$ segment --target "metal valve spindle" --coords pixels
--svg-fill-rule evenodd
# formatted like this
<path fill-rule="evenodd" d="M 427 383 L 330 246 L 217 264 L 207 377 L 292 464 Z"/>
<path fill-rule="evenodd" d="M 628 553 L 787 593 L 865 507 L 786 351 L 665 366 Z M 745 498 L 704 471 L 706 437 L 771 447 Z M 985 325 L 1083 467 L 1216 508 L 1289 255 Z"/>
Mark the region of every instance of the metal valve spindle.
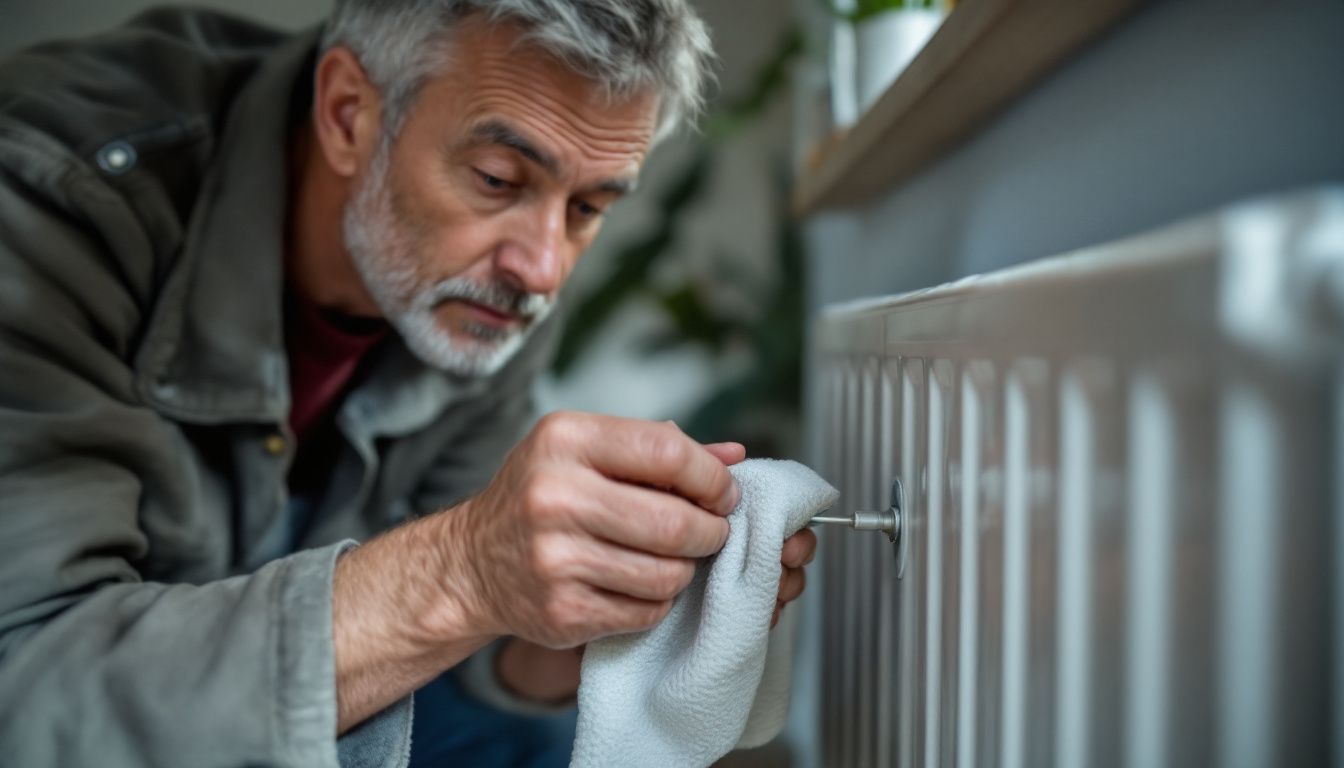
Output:
<path fill-rule="evenodd" d="M 900 532 L 900 520 L 895 507 L 882 511 L 857 511 L 850 517 L 843 516 L 819 515 L 811 518 L 809 524 L 845 525 L 855 530 L 868 530 L 885 532 L 892 543 L 896 541 Z"/>

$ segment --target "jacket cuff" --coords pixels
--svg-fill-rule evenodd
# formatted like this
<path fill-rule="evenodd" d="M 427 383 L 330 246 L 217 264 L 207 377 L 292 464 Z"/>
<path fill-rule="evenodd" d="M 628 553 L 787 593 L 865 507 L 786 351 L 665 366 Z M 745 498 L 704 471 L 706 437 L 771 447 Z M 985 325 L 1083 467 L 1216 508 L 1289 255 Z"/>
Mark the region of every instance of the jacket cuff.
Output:
<path fill-rule="evenodd" d="M 332 607 L 335 562 L 341 554 L 358 545 L 349 540 L 285 557 L 272 608 L 277 630 L 276 709 L 274 739 L 287 764 L 342 766 L 405 766 L 409 761 L 410 730 L 412 715 L 410 696 L 384 710 L 342 738 L 339 757 L 337 746 L 337 710 Z M 359 762 L 345 763 L 346 752 Z"/>
<path fill-rule="evenodd" d="M 556 703 L 545 703 L 533 701 L 519 696 L 507 688 L 499 681 L 496 666 L 499 651 L 510 638 L 505 637 L 492 642 L 455 667 L 452 672 L 468 695 L 480 702 L 506 713 L 525 716 L 548 716 L 566 712 L 572 709 L 577 702 L 573 699 Z"/>
<path fill-rule="evenodd" d="M 337 741 L 337 749 L 340 768 L 404 768 L 409 761 L 413 718 L 413 696 L 408 695 L 348 732 Z"/>

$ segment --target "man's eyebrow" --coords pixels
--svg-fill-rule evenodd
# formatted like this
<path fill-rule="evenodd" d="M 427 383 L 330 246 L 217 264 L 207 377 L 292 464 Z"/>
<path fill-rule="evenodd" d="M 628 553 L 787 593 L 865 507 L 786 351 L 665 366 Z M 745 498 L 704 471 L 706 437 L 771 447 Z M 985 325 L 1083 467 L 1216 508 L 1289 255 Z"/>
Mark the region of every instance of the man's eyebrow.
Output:
<path fill-rule="evenodd" d="M 490 120 L 475 126 L 470 133 L 474 142 L 495 144 L 514 150 L 539 166 L 552 176 L 559 176 L 559 165 L 553 157 L 538 149 L 529 141 L 508 125 L 498 120 Z"/>
<path fill-rule="evenodd" d="M 500 120 L 487 120 L 474 127 L 470 134 L 472 142 L 498 145 L 513 150 L 544 169 L 549 174 L 554 177 L 559 175 L 559 165 L 555 158 L 539 149 L 510 126 Z M 620 196 L 632 193 L 638 184 L 634 178 L 615 178 L 601 181 L 593 187 L 594 191 Z"/>
<path fill-rule="evenodd" d="M 618 196 L 623 196 L 633 192 L 637 185 L 637 181 L 632 178 L 622 178 L 618 179 L 611 179 L 603 181 L 595 186 L 597 192 L 612 194 Z"/>

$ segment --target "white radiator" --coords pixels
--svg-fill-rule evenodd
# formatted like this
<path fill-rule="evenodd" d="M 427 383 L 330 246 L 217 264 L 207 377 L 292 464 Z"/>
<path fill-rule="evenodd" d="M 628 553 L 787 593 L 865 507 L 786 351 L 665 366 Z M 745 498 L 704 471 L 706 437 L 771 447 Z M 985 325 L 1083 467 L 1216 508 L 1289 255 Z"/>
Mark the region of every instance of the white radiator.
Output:
<path fill-rule="evenodd" d="M 1344 189 L 1330 189 L 1251 203 L 1145 236 L 907 295 L 831 308 L 816 327 L 824 472 L 841 490 L 845 509 L 886 509 L 895 478 L 904 486 L 904 527 L 897 545 L 874 533 L 821 530 L 820 758 L 824 766 L 1126 766 L 1130 767 L 1344 765 L 1344 234 Z"/>

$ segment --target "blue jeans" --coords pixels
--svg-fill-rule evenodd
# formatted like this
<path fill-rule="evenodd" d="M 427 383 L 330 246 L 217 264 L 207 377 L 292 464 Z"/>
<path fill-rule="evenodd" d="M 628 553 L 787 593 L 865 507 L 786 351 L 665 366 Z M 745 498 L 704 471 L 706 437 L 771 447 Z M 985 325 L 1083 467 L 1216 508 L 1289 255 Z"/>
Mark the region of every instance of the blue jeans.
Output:
<path fill-rule="evenodd" d="M 551 716 L 528 716 L 505 713 L 476 701 L 464 692 L 451 674 L 443 674 L 415 693 L 410 768 L 440 768 L 448 766 L 469 766 L 473 768 L 563 768 L 568 765 L 575 736 L 577 713 L 573 710 Z"/>

